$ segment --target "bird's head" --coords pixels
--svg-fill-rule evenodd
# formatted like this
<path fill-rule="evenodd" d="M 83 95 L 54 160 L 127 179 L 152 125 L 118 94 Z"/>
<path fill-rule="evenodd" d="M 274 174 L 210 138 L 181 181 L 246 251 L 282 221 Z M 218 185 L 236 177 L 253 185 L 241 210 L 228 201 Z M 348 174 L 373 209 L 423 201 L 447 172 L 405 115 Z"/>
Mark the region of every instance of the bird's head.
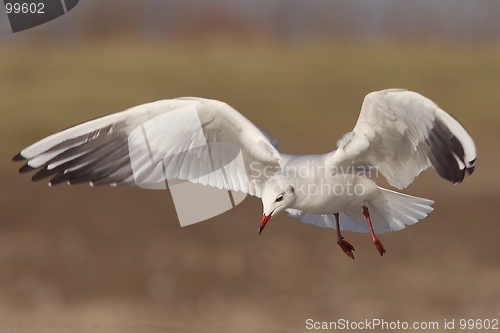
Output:
<path fill-rule="evenodd" d="M 263 189 L 261 197 L 263 205 L 263 215 L 259 232 L 260 234 L 270 219 L 282 211 L 290 207 L 295 202 L 296 194 L 294 188 L 287 180 L 287 179 L 281 176 L 272 176 L 266 183 Z"/>

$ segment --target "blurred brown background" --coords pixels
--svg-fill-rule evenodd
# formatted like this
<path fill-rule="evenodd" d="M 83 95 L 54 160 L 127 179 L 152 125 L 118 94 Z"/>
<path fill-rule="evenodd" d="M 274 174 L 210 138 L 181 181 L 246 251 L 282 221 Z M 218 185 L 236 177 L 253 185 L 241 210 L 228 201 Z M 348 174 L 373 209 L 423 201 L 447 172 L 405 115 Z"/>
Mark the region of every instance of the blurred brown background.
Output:
<path fill-rule="evenodd" d="M 87 1 L 56 21 L 16 35 L 9 32 L 5 16 L 0 16 L 0 198 L 0 332 L 306 332 L 306 318 L 322 321 L 381 319 L 388 321 L 438 321 L 442 331 L 444 319 L 500 319 L 499 170 L 500 40 L 497 1 L 388 1 L 215 1 L 210 4 L 200 1 Z M 403 192 L 435 200 L 435 211 L 425 220 L 402 231 L 380 236 L 388 254 L 381 259 L 367 234 L 344 233 L 356 249 L 354 262 L 345 256 L 336 243 L 335 232 L 306 225 L 283 214 L 274 218 L 261 236 L 256 236 L 262 211 L 260 199 L 249 198 L 229 212 L 194 226 L 179 228 L 169 191 L 151 191 L 130 187 L 111 188 L 63 185 L 48 189 L 46 182 L 32 183 L 29 175 L 19 175 L 11 158 L 24 147 L 48 135 L 75 124 L 150 101 L 187 95 L 213 98 L 226 101 L 277 139 L 282 150 L 289 153 L 322 153 L 334 149 L 337 139 L 355 125 L 363 97 L 371 91 L 398 86 L 423 93 L 461 121 L 476 141 L 479 156 L 475 174 L 456 187 L 441 179 L 430 169 Z"/>

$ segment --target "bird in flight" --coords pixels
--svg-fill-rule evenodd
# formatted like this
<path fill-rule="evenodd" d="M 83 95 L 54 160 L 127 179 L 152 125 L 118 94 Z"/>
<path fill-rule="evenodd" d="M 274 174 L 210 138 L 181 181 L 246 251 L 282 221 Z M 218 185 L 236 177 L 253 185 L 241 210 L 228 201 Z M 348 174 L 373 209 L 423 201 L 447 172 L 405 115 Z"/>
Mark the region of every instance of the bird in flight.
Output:
<path fill-rule="evenodd" d="M 49 186 L 64 182 L 70 184 L 87 183 L 92 186 L 107 184 L 114 186 L 126 184 L 156 183 L 171 179 L 179 179 L 227 190 L 237 191 L 262 198 L 263 212 L 259 230 L 259 235 L 271 218 L 284 211 L 306 223 L 336 230 L 337 243 L 350 258 L 354 259 L 354 247 L 342 237 L 341 230 L 370 233 L 372 241 L 381 256 L 386 252 L 377 234 L 400 230 L 425 218 L 432 210 L 433 201 L 396 192 L 377 186 L 372 174 L 382 174 L 390 185 L 398 189 L 404 189 L 424 170 L 432 166 L 441 177 L 456 184 L 462 182 L 466 174 L 472 174 L 477 156 L 474 141 L 460 123 L 429 99 L 417 93 L 401 89 L 388 89 L 369 93 L 364 99 L 359 117 L 354 129 L 338 140 L 336 150 L 320 155 L 294 155 L 282 153 L 274 139 L 229 105 L 221 101 L 189 97 L 164 100 L 140 105 L 127 110 L 83 123 L 49 136 L 24 149 L 14 157 L 14 161 L 27 160 L 20 173 L 36 170 L 32 181 L 50 177 Z M 155 130 L 149 132 L 147 149 L 140 149 L 136 133 L 145 133 L 145 124 Z M 235 149 L 221 149 L 216 143 L 226 143 Z M 163 115 L 169 115 L 167 124 L 156 120 Z M 242 158 L 242 163 L 232 163 L 238 155 Z M 223 172 L 213 172 L 216 163 Z"/>

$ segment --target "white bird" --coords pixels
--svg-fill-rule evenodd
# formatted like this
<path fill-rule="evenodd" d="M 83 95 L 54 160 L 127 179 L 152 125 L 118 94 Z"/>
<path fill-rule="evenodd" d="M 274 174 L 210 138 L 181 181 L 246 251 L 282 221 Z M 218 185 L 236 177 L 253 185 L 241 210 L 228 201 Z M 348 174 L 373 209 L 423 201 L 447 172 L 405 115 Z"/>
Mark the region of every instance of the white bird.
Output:
<path fill-rule="evenodd" d="M 379 187 L 369 176 L 375 172 L 382 174 L 391 185 L 399 189 L 406 187 L 424 170 L 433 165 L 440 176 L 454 183 L 461 183 L 466 173 L 473 174 L 477 151 L 472 139 L 460 123 L 430 100 L 417 93 L 401 89 L 389 89 L 370 93 L 365 97 L 356 126 L 337 142 L 337 149 L 327 154 L 298 156 L 281 153 L 275 140 L 226 103 L 214 100 L 198 98 L 179 98 L 143 104 L 124 111 L 86 122 L 47 137 L 22 150 L 13 160 L 28 160 L 19 172 L 38 169 L 32 179 L 37 180 L 51 176 L 50 185 L 66 182 L 70 184 L 87 182 L 91 185 L 109 184 L 113 185 L 136 184 L 139 178 L 151 183 L 178 178 L 223 189 L 238 191 L 260 197 L 264 206 L 259 235 L 272 217 L 285 210 L 292 216 L 310 224 L 336 229 L 338 244 L 348 256 L 354 259 L 354 247 L 342 238 L 341 231 L 369 232 L 380 256 L 386 252 L 376 234 L 400 230 L 425 218 L 432 210 L 433 201 L 403 194 Z M 150 151 L 143 154 L 154 156 L 155 165 L 143 169 L 140 176 L 136 176 L 131 159 L 134 148 L 131 138 L 134 131 L 156 117 L 178 109 L 176 121 L 167 131 L 158 127 L 151 138 Z M 194 105 L 204 137 L 210 147 L 215 143 L 227 142 L 237 148 L 244 160 L 244 168 L 226 167 L 224 176 L 211 171 L 210 164 L 228 165 L 237 155 L 229 149 L 212 149 L 210 157 L 197 148 L 195 142 L 201 138 L 188 125 L 188 109 Z M 162 163 L 164 172 L 157 174 L 153 169 Z M 182 153 L 191 150 L 191 154 Z"/>

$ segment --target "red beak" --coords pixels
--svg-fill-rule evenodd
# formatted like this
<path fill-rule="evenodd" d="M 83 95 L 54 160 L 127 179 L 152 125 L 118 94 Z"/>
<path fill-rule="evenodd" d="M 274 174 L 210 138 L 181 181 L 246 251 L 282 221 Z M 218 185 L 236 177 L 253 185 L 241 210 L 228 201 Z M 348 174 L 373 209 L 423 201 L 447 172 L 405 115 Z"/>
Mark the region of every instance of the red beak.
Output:
<path fill-rule="evenodd" d="M 267 216 L 264 214 L 261 221 L 261 225 L 259 229 L 259 236 L 265 227 L 267 223 L 271 218 L 274 212 L 274 210 Z"/>

